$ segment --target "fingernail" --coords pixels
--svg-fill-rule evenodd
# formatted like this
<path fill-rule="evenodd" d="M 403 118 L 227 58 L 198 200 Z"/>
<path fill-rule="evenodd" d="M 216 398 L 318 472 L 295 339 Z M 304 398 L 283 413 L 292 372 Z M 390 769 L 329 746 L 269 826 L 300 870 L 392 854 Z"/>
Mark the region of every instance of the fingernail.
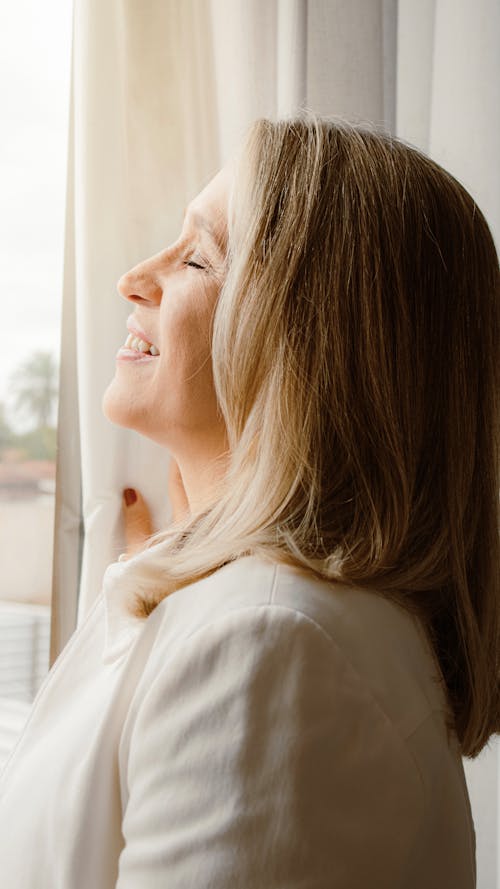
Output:
<path fill-rule="evenodd" d="M 137 499 L 136 491 L 132 488 L 125 489 L 123 495 L 127 507 L 135 503 Z"/>

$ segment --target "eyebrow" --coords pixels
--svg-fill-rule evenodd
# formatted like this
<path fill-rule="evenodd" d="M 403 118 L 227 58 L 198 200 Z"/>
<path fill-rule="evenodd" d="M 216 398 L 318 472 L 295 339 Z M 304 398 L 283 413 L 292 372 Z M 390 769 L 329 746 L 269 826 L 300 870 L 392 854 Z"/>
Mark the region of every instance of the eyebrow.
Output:
<path fill-rule="evenodd" d="M 185 220 L 188 214 L 193 223 L 197 228 L 201 228 L 207 232 L 223 258 L 225 255 L 225 248 L 222 239 L 214 229 L 211 223 L 202 215 L 196 212 L 190 211 L 188 206 L 184 209 L 183 220 Z"/>

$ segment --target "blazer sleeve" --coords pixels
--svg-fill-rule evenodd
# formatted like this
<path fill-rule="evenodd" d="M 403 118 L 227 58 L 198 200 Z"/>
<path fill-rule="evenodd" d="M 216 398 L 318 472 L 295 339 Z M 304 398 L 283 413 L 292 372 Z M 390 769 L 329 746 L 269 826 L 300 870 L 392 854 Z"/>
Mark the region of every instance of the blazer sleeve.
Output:
<path fill-rule="evenodd" d="M 318 624 L 301 612 L 277 604 L 237 609 L 196 631 L 162 664 L 142 700 L 131 732 L 126 775 L 129 795 L 122 821 L 124 845 L 120 855 L 116 889 L 281 889 L 393 889 L 405 884 L 405 871 L 422 819 L 422 785 L 416 764 L 400 736 L 337 645 Z"/>

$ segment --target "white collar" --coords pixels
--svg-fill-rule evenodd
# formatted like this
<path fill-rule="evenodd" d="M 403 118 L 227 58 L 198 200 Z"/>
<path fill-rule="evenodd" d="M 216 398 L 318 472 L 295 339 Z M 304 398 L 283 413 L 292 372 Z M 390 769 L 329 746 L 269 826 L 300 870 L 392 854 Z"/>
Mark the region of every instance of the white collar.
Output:
<path fill-rule="evenodd" d="M 128 577 L 129 560 L 113 562 L 109 565 L 104 573 L 102 586 L 105 614 L 105 638 L 102 656 L 103 662 L 108 664 L 114 662 L 130 647 L 145 623 L 145 619 L 135 617 L 129 612 L 128 607 L 134 600 L 137 589 L 137 582 Z"/>

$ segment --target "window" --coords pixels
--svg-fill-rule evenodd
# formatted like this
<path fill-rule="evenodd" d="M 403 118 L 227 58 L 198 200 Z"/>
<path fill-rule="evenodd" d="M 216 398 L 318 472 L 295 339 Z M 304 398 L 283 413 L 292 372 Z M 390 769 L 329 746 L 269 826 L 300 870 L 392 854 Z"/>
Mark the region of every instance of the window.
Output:
<path fill-rule="evenodd" d="M 0 142 L 0 188 L 2 211 L 0 218 L 0 267 L 2 286 L 2 349 L 0 353 L 0 563 L 3 569 L 0 590 L 0 765 L 17 733 L 18 723 L 29 707 L 48 669 L 55 478 L 57 402 L 69 101 L 72 8 L 66 0 L 20 0 L 3 8 L 0 35 L 0 77 L 3 83 L 2 116 L 3 130 Z"/>

